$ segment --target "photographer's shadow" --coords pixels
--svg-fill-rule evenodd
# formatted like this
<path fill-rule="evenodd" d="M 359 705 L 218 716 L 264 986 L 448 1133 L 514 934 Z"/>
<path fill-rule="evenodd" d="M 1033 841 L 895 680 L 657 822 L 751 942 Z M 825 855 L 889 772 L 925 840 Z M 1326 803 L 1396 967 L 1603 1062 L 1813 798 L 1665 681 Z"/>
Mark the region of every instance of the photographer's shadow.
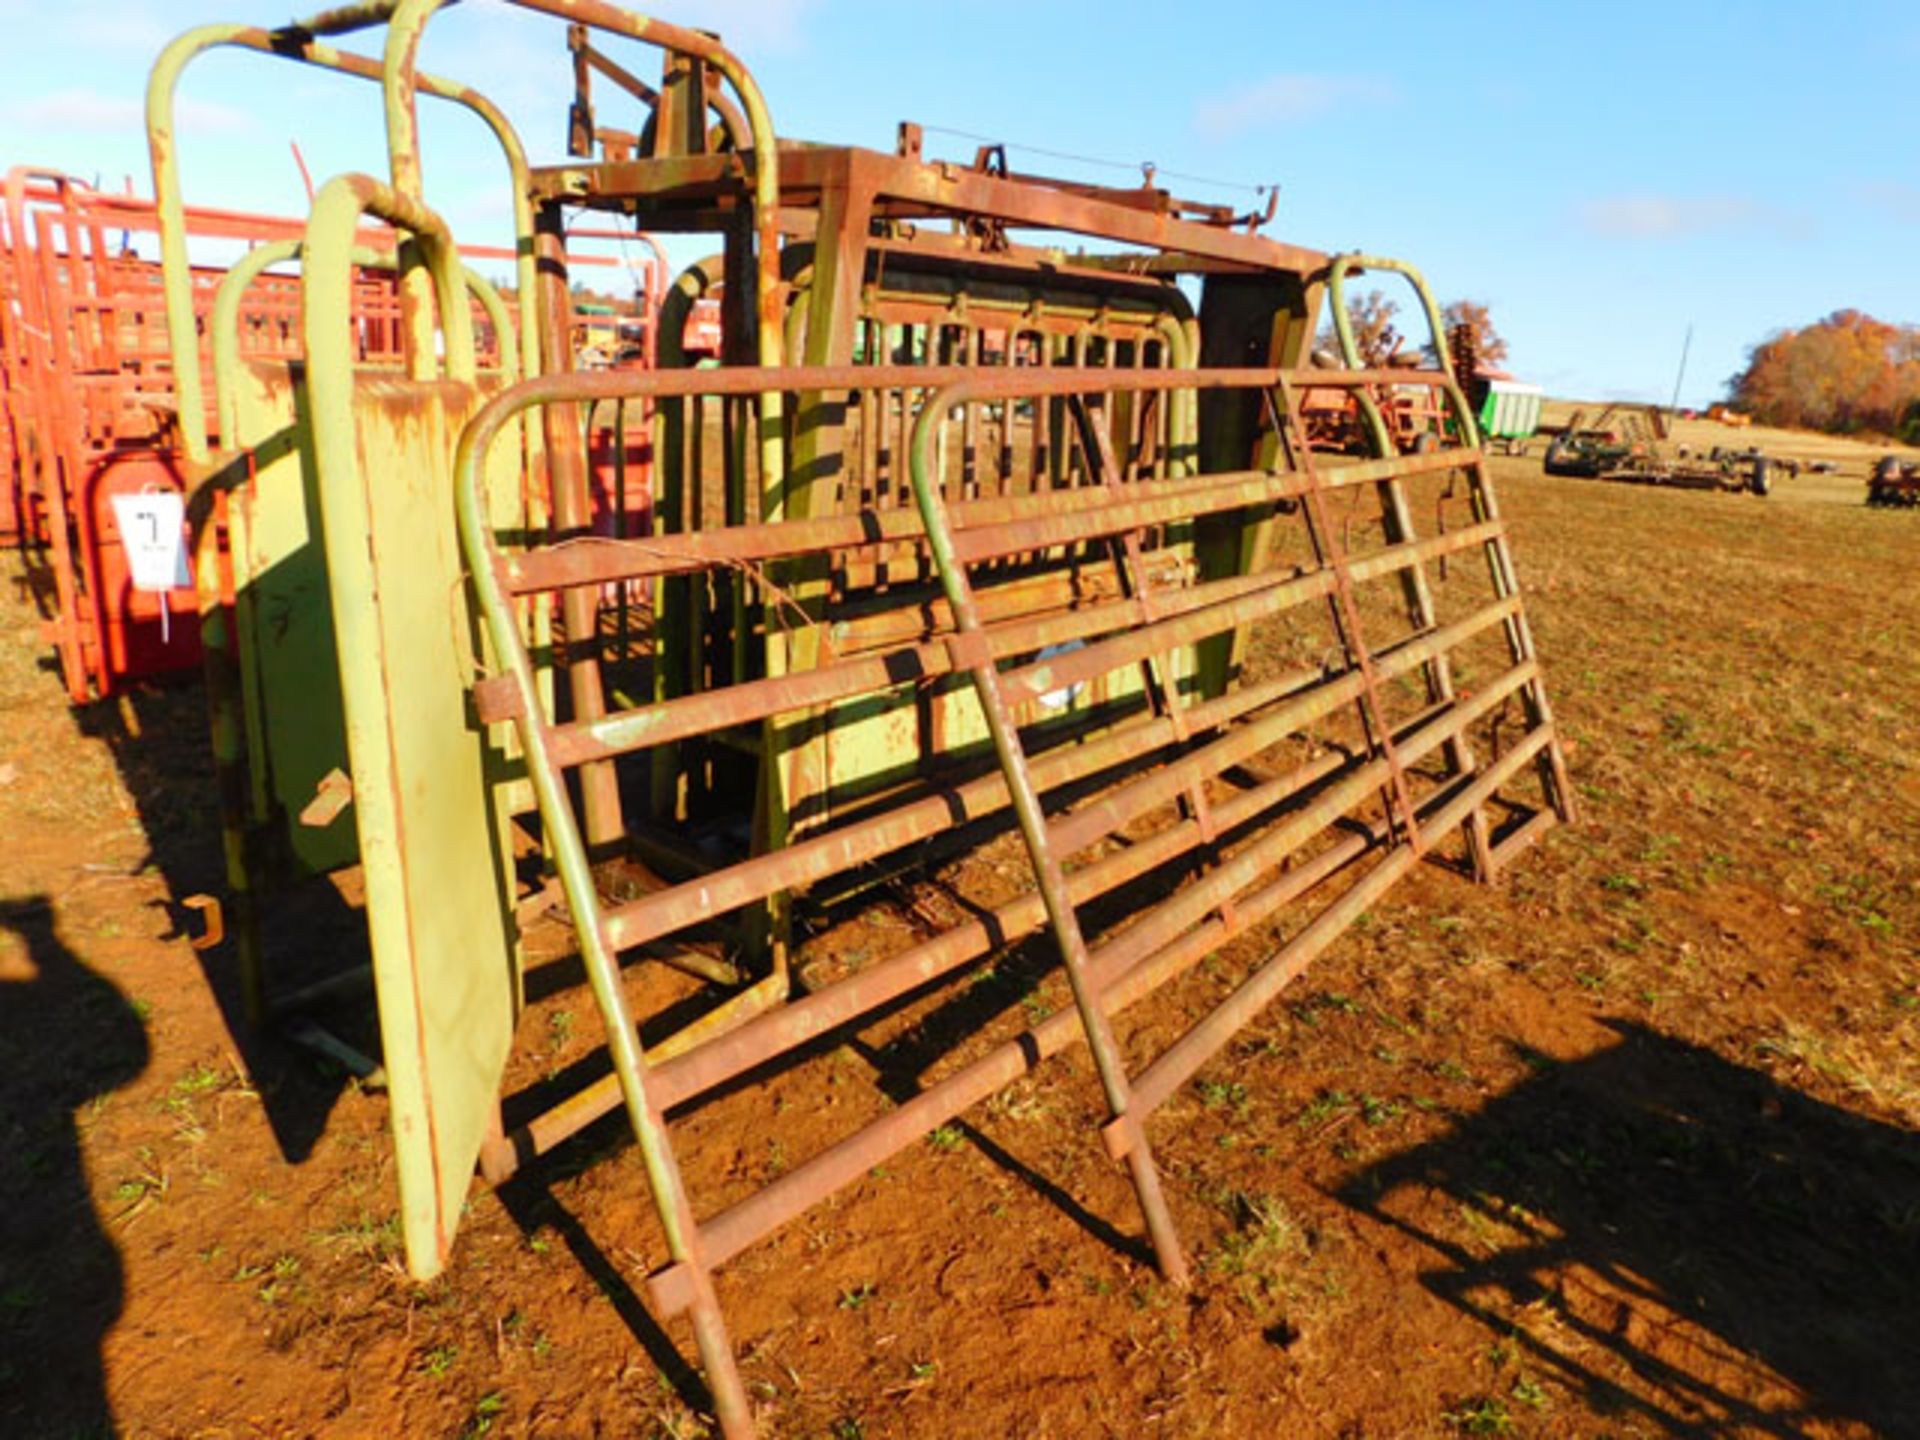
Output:
<path fill-rule="evenodd" d="M 141 1075 L 149 1059 L 144 1022 L 116 987 L 86 966 L 60 939 L 53 906 L 45 895 L 0 900 L 0 1435 L 115 1435 L 102 1362 L 101 1343 L 122 1312 L 125 1285 L 120 1255 L 95 1208 L 81 1151 L 79 1112 Z"/>

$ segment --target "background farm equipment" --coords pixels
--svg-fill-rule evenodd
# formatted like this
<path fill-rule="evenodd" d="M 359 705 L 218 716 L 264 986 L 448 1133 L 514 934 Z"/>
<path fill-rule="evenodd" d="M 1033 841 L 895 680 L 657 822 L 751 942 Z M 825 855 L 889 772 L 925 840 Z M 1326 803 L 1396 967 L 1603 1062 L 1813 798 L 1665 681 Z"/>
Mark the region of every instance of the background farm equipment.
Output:
<path fill-rule="evenodd" d="M 1667 420 L 1658 407 L 1611 405 L 1590 420 L 1579 410 L 1552 437 L 1543 458 L 1543 470 L 1548 474 L 1675 488 L 1768 495 L 1776 478 L 1799 474 L 1798 463 L 1771 458 L 1753 447 L 1738 451 L 1715 446 L 1704 454 L 1667 444 Z"/>
<path fill-rule="evenodd" d="M 1538 431 L 1544 391 L 1480 363 L 1473 325 L 1455 323 L 1446 330 L 1446 354 L 1450 369 L 1471 407 L 1480 442 L 1503 454 L 1525 453 L 1527 443 Z M 1430 391 L 1417 386 L 1374 386 L 1367 395 L 1385 425 L 1395 453 L 1411 453 L 1460 438 L 1452 417 Z M 1308 438 L 1315 449 L 1328 453 L 1364 454 L 1371 442 L 1358 393 L 1338 386 L 1314 386 L 1303 391 L 1301 402 Z M 1315 365 L 1334 368 L 1357 364 L 1390 369 L 1418 366 L 1437 352 L 1431 342 L 1421 355 L 1405 350 L 1399 332 L 1376 317 L 1385 297 L 1371 291 L 1361 309 L 1375 316 L 1368 334 L 1355 324 L 1350 357 L 1323 343 L 1312 358 Z"/>
<path fill-rule="evenodd" d="M 1476 406 L 1476 417 L 1483 439 L 1504 454 L 1525 454 L 1529 441 L 1537 434 L 1544 392 L 1540 387 L 1504 377 L 1489 376 L 1484 373 L 1476 376 L 1468 387 L 1469 400 Z"/>
<path fill-rule="evenodd" d="M 1543 457 L 1543 468 L 1546 474 L 1596 478 L 1607 472 L 1621 468 L 1646 454 L 1644 445 L 1625 440 L 1614 430 L 1571 426 L 1551 438 Z"/>
<path fill-rule="evenodd" d="M 1099 1081 L 1100 1141 L 1127 1173 L 1162 1274 L 1187 1273 L 1147 1130 L 1151 1116 L 1353 921 L 1427 857 L 1490 882 L 1572 808 L 1549 703 L 1472 408 L 1446 367 L 1366 367 L 1343 318 L 1350 275 L 1375 270 L 1409 284 L 1441 356 L 1441 316 L 1417 271 L 1389 259 L 1327 254 L 1260 234 L 1264 219 L 1170 195 L 1013 173 L 996 146 L 962 162 L 929 158 L 910 124 L 889 150 L 782 142 L 751 73 L 717 39 L 583 0 L 514 0 L 567 25 L 575 79 L 568 159 L 533 166 L 509 120 L 480 95 L 412 68 L 435 0 L 401 0 L 273 32 L 212 25 L 180 36 L 155 65 L 149 112 L 183 482 L 191 508 L 235 934 L 256 1014 L 276 1009 L 263 935 L 301 880 L 356 868 L 389 1091 L 407 1265 L 422 1278 L 446 1265 L 475 1167 L 499 1182 L 602 1115 L 623 1108 L 640 1150 L 667 1251 L 645 1287 L 658 1313 L 688 1315 L 723 1429 L 744 1436 L 752 1419 L 716 1294 L 714 1268 L 1062 1049 L 1085 1042 Z M 321 186 L 297 247 L 298 357 L 235 354 L 217 315 L 209 403 L 170 109 L 176 81 L 196 56 L 228 46 L 381 84 L 389 126 L 389 179 L 343 174 Z M 938 1078 L 721 1207 L 697 1206 L 679 1166 L 686 1110 L 1036 948 L 1072 999 L 1045 1016 L 1007 1005 Z M 710 238 L 717 250 L 664 287 L 652 368 L 580 365 L 569 246 L 582 218 Z M 497 139 L 510 182 L 517 306 L 474 309 L 451 228 L 424 203 L 415 113 L 420 94 L 477 112 Z M 568 1091 L 501 1092 L 526 994 L 573 983 L 581 967 L 607 1030 L 609 1073 Z M 882 888 L 982 868 L 1000 881 L 965 893 L 964 917 L 841 974 L 802 968 L 845 916 Z M 1204 1018 L 1155 1055 L 1130 1054 L 1114 1024 L 1235 937 L 1265 933 L 1284 914 L 1290 927 Z M 364 230 L 402 237 L 393 364 L 361 353 L 352 297 Z M 1342 454 L 1317 452 L 1305 422 L 1307 389 L 1352 395 Z M 595 115 L 593 77 L 613 80 L 640 119 L 616 130 Z M 612 37 L 661 51 L 657 88 L 600 48 Z M 334 49 L 316 36 L 385 26 L 382 61 Z M 1340 364 L 1304 367 L 1322 307 L 1333 311 Z M 698 365 L 701 306 L 719 310 L 718 366 Z M 1470 510 L 1465 526 L 1417 533 L 1447 494 Z M 225 589 L 210 495 L 224 496 L 231 586 Z M 623 481 L 630 463 L 652 467 L 641 511 Z"/>
<path fill-rule="evenodd" d="M 1902 508 L 1920 506 L 1920 463 L 1910 461 L 1902 462 L 1898 456 L 1889 455 L 1877 460 L 1869 477 L 1866 504 L 1879 508 Z"/>
<path fill-rule="evenodd" d="M 1483 364 L 1475 325 L 1458 322 L 1447 329 L 1447 346 L 1452 369 L 1473 408 L 1482 441 L 1506 454 L 1525 454 L 1527 443 L 1538 431 L 1544 394 L 1540 387 L 1520 382 L 1511 375 Z"/>

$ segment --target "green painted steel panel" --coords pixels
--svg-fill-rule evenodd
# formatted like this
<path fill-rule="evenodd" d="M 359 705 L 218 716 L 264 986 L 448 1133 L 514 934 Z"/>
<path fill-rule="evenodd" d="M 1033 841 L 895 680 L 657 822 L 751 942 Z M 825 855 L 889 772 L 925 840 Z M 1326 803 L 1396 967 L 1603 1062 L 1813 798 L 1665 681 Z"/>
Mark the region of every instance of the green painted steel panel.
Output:
<path fill-rule="evenodd" d="M 325 826 L 304 825 L 298 818 L 325 776 L 349 766 L 325 554 L 320 539 L 320 504 L 305 427 L 296 429 L 293 383 L 288 365 L 262 362 L 248 365 L 238 392 L 242 437 L 255 456 L 255 477 L 234 491 L 229 507 L 237 610 L 237 648 L 243 679 L 254 824 L 284 827 L 284 855 L 298 873 L 321 874 L 356 862 L 360 849 L 350 813 Z"/>
<path fill-rule="evenodd" d="M 459 428 L 476 404 L 470 386 L 362 375 L 353 391 L 358 465 L 344 475 L 328 474 L 321 496 L 338 655 L 383 1045 L 390 1089 L 403 1230 L 411 1273 L 428 1278 L 445 1264 L 481 1144 L 493 1116 L 517 1005 L 511 873 L 502 791 L 488 789 L 503 773 L 502 751 L 470 726 L 465 699 L 479 647 L 452 523 L 451 460 Z"/>

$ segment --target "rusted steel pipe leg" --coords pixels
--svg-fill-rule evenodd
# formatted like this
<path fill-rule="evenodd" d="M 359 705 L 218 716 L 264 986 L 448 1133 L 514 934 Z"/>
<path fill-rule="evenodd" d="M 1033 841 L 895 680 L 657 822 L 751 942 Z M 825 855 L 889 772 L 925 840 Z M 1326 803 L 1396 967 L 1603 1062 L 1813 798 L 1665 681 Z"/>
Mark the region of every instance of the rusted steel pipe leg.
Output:
<path fill-rule="evenodd" d="M 556 531 L 568 538 L 586 533 L 591 521 L 586 459 L 576 408 L 570 405 L 549 409 L 546 442 Z M 567 632 L 566 663 L 575 718 L 596 721 L 608 712 L 601 677 L 597 593 L 582 587 L 564 593 L 561 604 Z M 586 842 L 597 851 L 618 846 L 625 834 L 617 778 L 611 763 L 597 763 L 580 770 Z M 547 206 L 538 214 L 536 240 L 544 302 L 551 316 L 564 315 L 568 302 L 562 219 L 558 206 Z M 564 327 L 555 319 L 537 339 L 545 349 L 541 367 L 549 373 L 563 372 L 572 366 Z"/>
<path fill-rule="evenodd" d="M 957 651 L 970 652 L 978 661 L 968 665 L 1032 860 L 1043 898 L 1108 1103 L 1112 1126 L 1130 1132 L 1126 1159 L 1161 1273 L 1171 1284 L 1186 1286 L 1188 1270 L 1143 1129 L 1129 1109 L 1129 1081 L 1100 996 L 1088 972 L 1088 953 L 1061 867 L 1046 837 L 1046 824 L 1016 731 L 1007 712 L 994 667 L 986 649 L 970 587 L 961 576 L 961 587 L 947 586 L 960 632 L 952 641 Z M 958 573 L 940 563 L 943 583 Z"/>
<path fill-rule="evenodd" d="M 1029 853 L 1111 1115 L 1111 1125 L 1128 1131 L 1127 1163 L 1160 1270 L 1169 1283 L 1184 1287 L 1189 1274 L 1143 1128 L 1129 1110 L 1129 1082 L 1101 997 L 1088 972 L 1088 952 L 1063 872 L 1047 837 L 1046 823 L 1016 730 L 1008 713 L 971 585 L 957 556 L 927 460 L 940 406 L 928 404 L 916 429 L 911 456 L 913 485 L 939 576 L 959 632 L 949 640 L 955 669 L 967 669 L 976 689 Z"/>

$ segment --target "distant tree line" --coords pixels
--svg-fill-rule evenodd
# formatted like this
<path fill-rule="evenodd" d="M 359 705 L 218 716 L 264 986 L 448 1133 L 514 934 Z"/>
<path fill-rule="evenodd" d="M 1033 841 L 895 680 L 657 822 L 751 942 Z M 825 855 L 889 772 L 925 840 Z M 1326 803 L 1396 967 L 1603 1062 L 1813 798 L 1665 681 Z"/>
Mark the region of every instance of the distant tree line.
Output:
<path fill-rule="evenodd" d="M 1846 308 L 1802 328 L 1780 330 L 1752 348 L 1746 368 L 1728 380 L 1732 404 L 1764 423 L 1840 433 L 1872 431 L 1920 444 L 1920 326 L 1895 325 Z"/>

